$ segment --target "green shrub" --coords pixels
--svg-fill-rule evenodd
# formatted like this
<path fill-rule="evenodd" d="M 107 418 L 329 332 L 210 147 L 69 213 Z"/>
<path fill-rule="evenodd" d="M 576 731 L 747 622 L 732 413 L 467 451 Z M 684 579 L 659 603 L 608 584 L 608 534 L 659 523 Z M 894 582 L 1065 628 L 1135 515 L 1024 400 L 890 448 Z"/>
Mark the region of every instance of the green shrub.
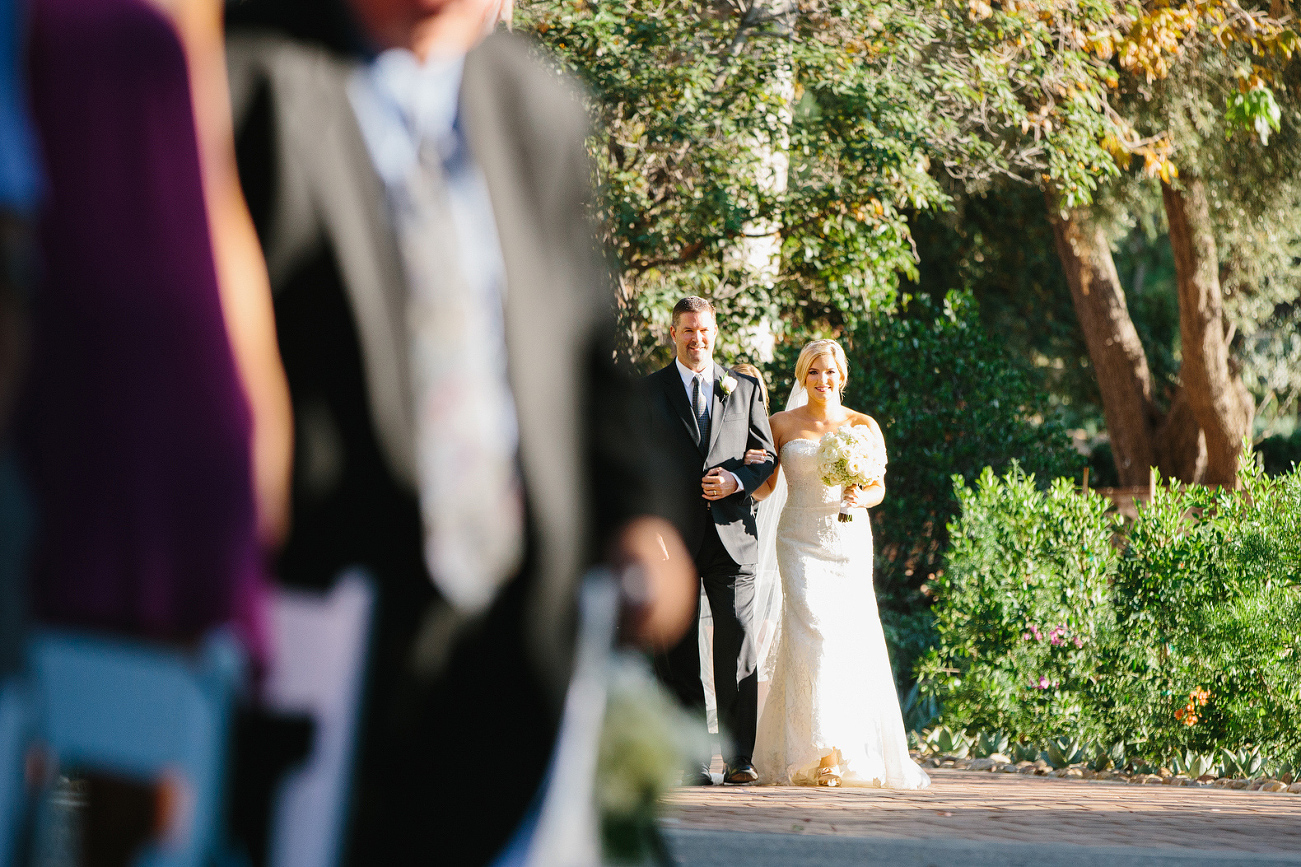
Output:
<path fill-rule="evenodd" d="M 1106 664 L 1111 676 L 1100 704 L 1112 729 L 1129 731 L 1134 739 L 1146 739 L 1153 757 L 1186 751 L 1204 752 L 1252 744 L 1268 746 L 1270 755 L 1295 752 L 1301 745 L 1301 646 L 1297 633 L 1301 615 L 1301 474 L 1267 477 L 1249 456 L 1242 464 L 1241 491 L 1231 492 L 1176 484 L 1161 489 L 1128 532 L 1113 595 L 1116 629 Z"/>
<path fill-rule="evenodd" d="M 1011 358 L 1002 342 L 981 325 L 975 303 L 968 294 L 950 293 L 942 307 L 925 298 L 914 299 L 903 315 L 873 317 L 843 339 L 851 367 L 844 403 L 872 415 L 883 428 L 889 453 L 886 500 L 874 511 L 873 524 L 877 547 L 876 586 L 883 605 L 901 612 L 917 611 L 926 604 L 918 589 L 940 570 L 948 543 L 947 525 L 957 513 L 958 503 L 950 480 L 955 473 L 972 482 L 983 466 L 1005 469 L 1013 459 L 1041 479 L 1075 475 L 1083 464 L 1038 386 Z"/>
<path fill-rule="evenodd" d="M 1294 762 L 1301 746 L 1301 471 L 1268 477 L 1248 453 L 1243 462 L 1238 492 L 1170 484 L 1126 526 L 1107 513 L 1105 500 L 1077 493 L 1062 479 L 1044 493 L 1016 466 L 1002 478 L 987 470 L 973 489 L 954 479 L 962 514 L 951 526 L 952 545 L 935 606 L 938 646 L 920 666 L 925 687 L 942 705 L 941 721 L 952 728 L 1005 731 L 1018 741 L 1049 745 L 1062 738 L 1118 745 L 1134 763 L 1201 766 L 1203 756 L 1248 755 L 1254 748 L 1274 762 Z"/>
<path fill-rule="evenodd" d="M 962 515 L 951 524 L 948 566 L 936 580 L 938 645 L 923 662 L 920 673 L 928 684 L 938 685 L 945 723 L 952 727 L 1005 731 L 1041 744 L 1062 733 L 1102 734 L 1088 712 L 1088 697 L 1096 671 L 1098 632 L 1107 630 L 1107 585 L 1119 558 L 1109 542 L 1117 522 L 1107 515 L 1108 502 L 1095 494 L 1079 496 L 1068 481 L 1060 478 L 1045 492 L 1015 463 L 1003 478 L 986 468 L 973 489 L 959 476 L 953 482 Z"/>

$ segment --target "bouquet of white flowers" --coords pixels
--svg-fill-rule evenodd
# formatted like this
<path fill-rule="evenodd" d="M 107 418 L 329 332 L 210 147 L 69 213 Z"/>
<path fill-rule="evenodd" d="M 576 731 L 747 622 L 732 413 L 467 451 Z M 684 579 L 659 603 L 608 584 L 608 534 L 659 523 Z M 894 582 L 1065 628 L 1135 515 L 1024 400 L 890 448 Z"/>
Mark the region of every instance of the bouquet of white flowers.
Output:
<path fill-rule="evenodd" d="M 879 436 L 868 426 L 846 424 L 839 429 L 823 436 L 820 441 L 817 455 L 820 477 L 827 486 L 866 486 L 879 481 L 883 478 L 887 461 L 884 444 Z M 838 520 L 844 523 L 853 519 L 848 507 L 842 505 Z"/>

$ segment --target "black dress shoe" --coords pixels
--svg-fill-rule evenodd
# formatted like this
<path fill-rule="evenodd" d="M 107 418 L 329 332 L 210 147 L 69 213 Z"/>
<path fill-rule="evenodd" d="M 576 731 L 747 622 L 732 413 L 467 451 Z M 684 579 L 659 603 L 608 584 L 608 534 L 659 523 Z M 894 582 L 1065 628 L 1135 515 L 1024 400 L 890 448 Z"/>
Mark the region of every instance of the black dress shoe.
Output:
<path fill-rule="evenodd" d="M 683 772 L 682 779 L 682 785 L 687 786 L 709 786 L 713 785 L 713 779 L 707 767 L 702 766 L 694 769 L 689 769 Z"/>
<path fill-rule="evenodd" d="M 728 784 L 741 785 L 756 784 L 760 777 L 750 760 L 739 760 L 728 764 L 724 776 L 724 782 Z"/>

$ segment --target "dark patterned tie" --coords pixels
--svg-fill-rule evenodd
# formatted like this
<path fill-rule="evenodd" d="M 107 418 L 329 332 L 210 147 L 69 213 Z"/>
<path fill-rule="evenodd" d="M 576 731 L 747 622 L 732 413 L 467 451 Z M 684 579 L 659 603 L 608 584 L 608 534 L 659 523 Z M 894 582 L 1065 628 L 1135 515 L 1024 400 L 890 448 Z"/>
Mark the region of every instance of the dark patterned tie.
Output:
<path fill-rule="evenodd" d="M 709 430 L 710 420 L 707 400 L 702 399 L 702 377 L 698 375 L 693 378 L 693 412 L 696 418 L 700 438 L 699 445 L 702 451 L 707 451 L 709 446 Z"/>

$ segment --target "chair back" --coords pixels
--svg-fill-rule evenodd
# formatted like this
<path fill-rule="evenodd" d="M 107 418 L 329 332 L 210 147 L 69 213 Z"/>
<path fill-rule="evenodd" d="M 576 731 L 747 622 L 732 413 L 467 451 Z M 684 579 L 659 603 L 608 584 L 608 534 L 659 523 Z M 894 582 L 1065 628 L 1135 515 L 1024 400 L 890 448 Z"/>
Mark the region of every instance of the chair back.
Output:
<path fill-rule="evenodd" d="M 25 756 L 30 736 L 30 706 L 23 683 L 17 676 L 0 679 L 0 867 L 13 867 L 19 863 L 17 848 L 27 806 L 26 789 L 24 775 Z"/>
<path fill-rule="evenodd" d="M 269 710 L 310 715 L 315 723 L 313 748 L 304 763 L 286 773 L 274 797 L 268 863 L 273 867 L 336 867 L 342 854 L 375 592 L 372 581 L 358 569 L 342 575 L 328 595 L 283 589 L 276 590 L 271 608 L 273 651 L 262 699 Z"/>
<path fill-rule="evenodd" d="M 144 780 L 168 779 L 180 785 L 174 807 L 181 812 L 168 823 L 171 832 L 164 838 L 148 842 L 136 860 L 138 867 L 198 867 L 217 855 L 221 841 L 222 799 L 233 699 L 243 677 L 244 658 L 241 646 L 228 633 L 213 633 L 197 656 L 129 640 L 70 632 L 44 631 L 32 638 L 30 653 L 36 740 L 47 749 L 58 767 L 101 771 Z"/>

